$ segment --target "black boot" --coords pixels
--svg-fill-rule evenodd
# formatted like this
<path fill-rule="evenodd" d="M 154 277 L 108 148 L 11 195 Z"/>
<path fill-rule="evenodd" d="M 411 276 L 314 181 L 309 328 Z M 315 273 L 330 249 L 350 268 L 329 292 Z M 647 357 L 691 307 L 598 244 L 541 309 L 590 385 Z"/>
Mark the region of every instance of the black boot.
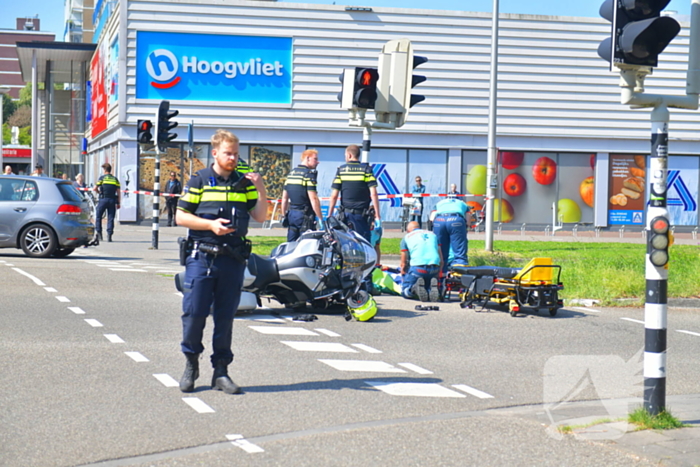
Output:
<path fill-rule="evenodd" d="M 106 241 L 111 242 L 113 241 L 112 238 L 112 234 L 108 234 L 108 240 Z"/>
<path fill-rule="evenodd" d="M 195 381 L 199 376 L 199 354 L 185 353 L 187 361 L 185 370 L 181 378 L 179 385 L 182 392 L 188 393 L 193 391 Z"/>
<path fill-rule="evenodd" d="M 211 386 L 213 389 L 222 391 L 227 394 L 236 394 L 241 392 L 240 387 L 233 382 L 228 375 L 227 370 L 227 364 L 223 361 L 219 361 L 215 363 Z"/>

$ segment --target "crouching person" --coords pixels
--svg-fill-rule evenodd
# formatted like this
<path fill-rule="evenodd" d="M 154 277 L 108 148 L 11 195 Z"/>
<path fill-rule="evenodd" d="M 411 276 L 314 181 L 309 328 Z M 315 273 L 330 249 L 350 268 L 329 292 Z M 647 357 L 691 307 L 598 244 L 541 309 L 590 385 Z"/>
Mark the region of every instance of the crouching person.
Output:
<path fill-rule="evenodd" d="M 423 302 L 436 302 L 440 300 L 438 276 L 442 267 L 443 261 L 436 235 L 430 231 L 419 229 L 419 223 L 414 221 L 407 225 L 407 235 L 402 239 L 400 247 L 401 253 L 402 294 L 405 298 L 418 299 Z"/>

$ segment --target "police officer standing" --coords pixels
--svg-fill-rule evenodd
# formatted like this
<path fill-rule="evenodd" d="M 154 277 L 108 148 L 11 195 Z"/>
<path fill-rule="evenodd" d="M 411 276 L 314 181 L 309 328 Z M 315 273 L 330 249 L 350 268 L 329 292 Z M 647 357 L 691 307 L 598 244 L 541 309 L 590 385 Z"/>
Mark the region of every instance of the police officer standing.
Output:
<path fill-rule="evenodd" d="M 318 158 L 318 150 L 308 149 L 301 154 L 301 164 L 292 170 L 288 176 L 284 188 L 281 205 L 281 212 L 285 213 L 288 224 L 287 242 L 296 241 L 304 231 L 314 229 L 318 222 L 318 228 L 323 228 L 320 202 L 317 193 L 317 171 L 315 170 L 319 163 Z"/>
<path fill-rule="evenodd" d="M 167 196 L 165 200 L 166 201 L 167 217 L 168 215 L 167 226 L 171 226 L 176 212 L 178 199 L 175 195 L 179 195 L 182 190 L 182 186 L 180 182 L 177 178 L 175 172 L 170 172 L 170 178 L 165 187 L 165 193 L 172 196 Z M 177 227 L 177 222 L 174 223 Z"/>
<path fill-rule="evenodd" d="M 218 130 L 211 138 L 212 152 L 215 162 L 211 167 L 199 171 L 190 179 L 179 202 L 176 216 L 177 224 L 190 229 L 188 241 L 191 245 L 191 253 L 186 257 L 185 287 L 191 289 L 183 297 L 183 337 L 181 349 L 187 359 L 185 371 L 180 381 L 181 392 L 192 392 L 199 373 L 199 356 L 204 350 L 202 339 L 206 321 L 211 309 L 214 323 L 211 362 L 213 367 L 212 388 L 230 394 L 240 393 L 240 389 L 228 376 L 228 365 L 234 360 L 231 348 L 233 320 L 239 304 L 245 268 L 245 261 L 250 253 L 250 243 L 246 238 L 250 216 L 258 222 L 263 222 L 267 214 L 266 198 L 267 194 L 262 178 L 258 173 L 241 173 L 236 170 L 239 154 L 239 139 L 226 130 Z"/>
<path fill-rule="evenodd" d="M 356 145 L 351 145 L 346 148 L 345 155 L 346 163 L 338 168 L 332 186 L 332 191 L 330 199 L 329 217 L 333 215 L 337 198 L 341 195 L 341 207 L 345 214 L 347 222 L 353 230 L 366 239 L 371 242 L 370 220 L 369 209 L 371 203 L 374 210 L 374 219 L 377 226 L 381 225 L 376 179 L 369 164 L 359 162 L 360 148 Z"/>
<path fill-rule="evenodd" d="M 120 188 L 120 184 L 117 178 L 111 174 L 112 170 L 112 166 L 108 163 L 104 163 L 102 167 L 104 174 L 97 180 L 94 191 L 99 192 L 99 201 L 96 210 L 96 231 L 100 239 L 103 240 L 102 231 L 102 218 L 106 210 L 107 213 L 107 226 L 108 242 L 112 242 L 112 238 L 114 230 L 114 222 L 116 210 L 120 208 L 120 201 L 121 195 Z"/>
<path fill-rule="evenodd" d="M 448 266 L 461 265 L 468 265 L 467 250 L 467 228 L 465 216 L 469 208 L 465 203 L 458 199 L 454 198 L 448 198 L 437 203 L 436 208 L 436 215 L 433 224 L 433 229 L 440 245 L 443 262 L 442 273 L 446 273 Z M 449 261 L 450 248 L 452 249 L 453 257 Z"/>

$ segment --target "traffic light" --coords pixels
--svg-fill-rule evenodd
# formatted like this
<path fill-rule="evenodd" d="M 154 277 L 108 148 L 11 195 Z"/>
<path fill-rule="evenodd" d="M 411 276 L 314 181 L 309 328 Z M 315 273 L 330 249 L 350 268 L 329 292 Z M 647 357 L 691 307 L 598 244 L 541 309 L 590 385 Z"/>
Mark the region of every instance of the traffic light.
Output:
<path fill-rule="evenodd" d="M 663 216 L 657 216 L 650 222 L 650 231 L 651 237 L 648 244 L 648 253 L 650 262 L 657 267 L 663 267 L 668 263 L 669 259 L 669 251 L 668 251 L 670 244 L 669 220 Z"/>
<path fill-rule="evenodd" d="M 170 119 L 178 115 L 180 111 L 174 110 L 169 110 L 169 101 L 161 101 L 158 110 L 156 124 L 156 130 L 157 146 L 160 151 L 165 151 L 168 145 L 173 139 L 177 138 L 177 133 L 170 133 L 170 131 L 178 126 L 177 122 L 171 122 Z"/>
<path fill-rule="evenodd" d="M 658 63 L 658 56 L 680 31 L 680 25 L 676 20 L 668 16 L 661 17 L 661 11 L 669 4 L 670 0 L 605 0 L 600 9 L 600 15 L 612 23 L 611 37 L 605 39 L 598 47 L 598 53 L 600 57 L 611 63 L 611 67 L 623 65 L 656 67 Z"/>
<path fill-rule="evenodd" d="M 378 70 L 375 68 L 366 68 L 356 67 L 355 72 L 353 92 L 353 107 L 365 109 L 374 109 L 377 96 L 377 84 L 379 77 Z"/>
<path fill-rule="evenodd" d="M 425 76 L 413 74 L 414 69 L 428 61 L 427 57 L 414 56 L 411 42 L 407 39 L 388 41 L 383 49 L 382 54 L 391 54 L 390 67 L 388 112 L 397 112 L 396 127 L 401 127 L 405 122 L 411 107 L 425 100 L 425 96 L 411 93 L 415 86 L 427 80 Z"/>
<path fill-rule="evenodd" d="M 137 142 L 142 145 L 153 144 L 152 126 L 153 127 L 151 120 L 138 120 L 137 125 Z"/>

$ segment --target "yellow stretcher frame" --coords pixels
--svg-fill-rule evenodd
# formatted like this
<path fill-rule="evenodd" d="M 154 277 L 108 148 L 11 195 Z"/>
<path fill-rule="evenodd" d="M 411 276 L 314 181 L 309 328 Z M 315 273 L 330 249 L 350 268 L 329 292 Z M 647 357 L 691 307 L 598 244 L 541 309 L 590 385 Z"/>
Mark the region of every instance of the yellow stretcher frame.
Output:
<path fill-rule="evenodd" d="M 561 271 L 561 266 L 552 264 L 552 258 L 539 257 L 531 259 L 513 278 L 506 278 L 494 276 L 493 282 L 488 291 L 479 291 L 470 285 L 460 293 L 461 307 L 466 308 L 479 301 L 485 306 L 487 302 L 493 302 L 499 304 L 507 304 L 509 312 L 513 317 L 524 308 L 547 309 L 552 317 L 556 315 L 559 308 L 563 307 L 563 302 L 558 297 L 558 292 L 564 288 L 560 281 Z"/>

